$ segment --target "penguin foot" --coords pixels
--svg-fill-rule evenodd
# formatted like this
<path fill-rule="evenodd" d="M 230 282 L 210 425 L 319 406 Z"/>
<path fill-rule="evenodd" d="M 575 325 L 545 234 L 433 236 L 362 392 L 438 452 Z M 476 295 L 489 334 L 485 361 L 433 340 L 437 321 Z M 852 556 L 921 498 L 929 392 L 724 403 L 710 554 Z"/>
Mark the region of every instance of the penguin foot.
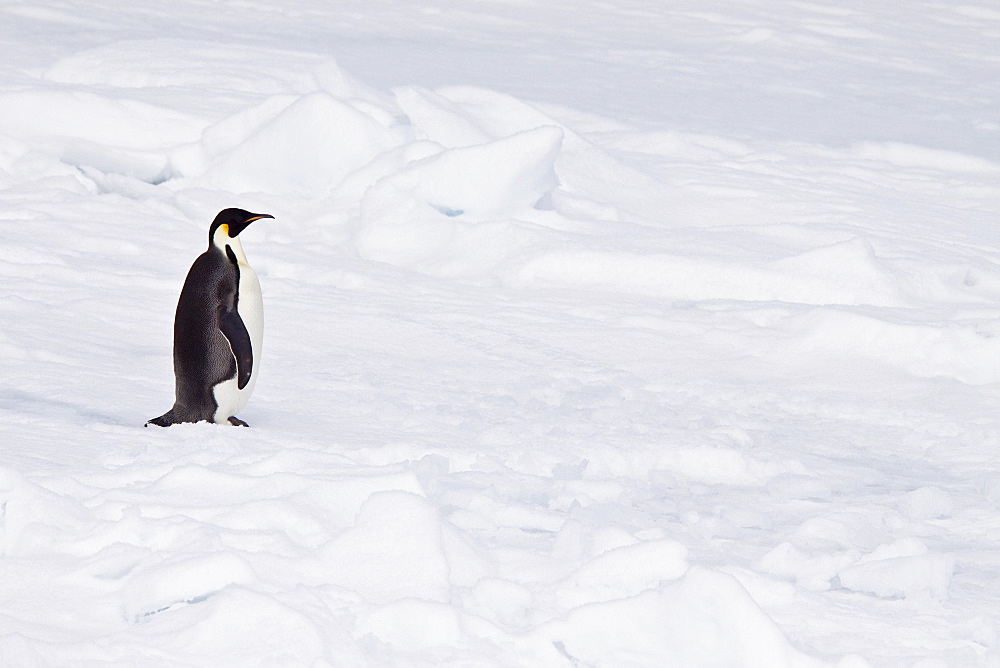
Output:
<path fill-rule="evenodd" d="M 167 427 L 171 426 L 174 422 L 168 420 L 165 415 L 148 420 L 144 425 L 144 427 L 148 427 L 151 424 L 161 427 Z"/>
<path fill-rule="evenodd" d="M 228 421 L 234 426 L 249 427 L 249 424 L 242 420 L 234 416 L 229 416 Z"/>

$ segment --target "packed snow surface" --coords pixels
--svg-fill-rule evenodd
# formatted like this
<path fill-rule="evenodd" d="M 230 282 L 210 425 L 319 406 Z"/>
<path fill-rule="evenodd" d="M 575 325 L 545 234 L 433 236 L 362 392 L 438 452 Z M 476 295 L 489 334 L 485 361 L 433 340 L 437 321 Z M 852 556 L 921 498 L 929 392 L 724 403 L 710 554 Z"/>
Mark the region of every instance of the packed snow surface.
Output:
<path fill-rule="evenodd" d="M 714 0 L 571 2 L 241 0 L 113 3 L 10 0 L 0 5 L 0 658 L 2 666 L 138 665 L 149 666 L 1000 666 L 1000 8 L 991 2 Z M 273 214 L 240 237 L 264 289 L 265 337 L 256 392 L 241 416 L 251 429 L 205 424 L 142 428 L 172 404 L 171 323 L 179 289 L 217 211 L 233 206 Z"/>

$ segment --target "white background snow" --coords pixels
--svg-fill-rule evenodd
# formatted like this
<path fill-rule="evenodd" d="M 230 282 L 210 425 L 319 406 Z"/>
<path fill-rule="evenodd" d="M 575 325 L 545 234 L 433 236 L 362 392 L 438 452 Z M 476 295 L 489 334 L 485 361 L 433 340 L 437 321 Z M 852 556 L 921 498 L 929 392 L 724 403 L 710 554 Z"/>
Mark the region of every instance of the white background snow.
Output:
<path fill-rule="evenodd" d="M 129 665 L 410 666 L 1000 666 L 1000 6 L 996 2 L 695 0 L 342 2 L 6 0 L 0 5 L 0 664 L 7 666 Z M 265 295 L 265 340 L 257 391 L 242 414 L 251 430 L 203 424 L 142 428 L 172 404 L 171 323 L 179 289 L 217 211 L 230 205 L 275 215 L 242 234 Z"/>

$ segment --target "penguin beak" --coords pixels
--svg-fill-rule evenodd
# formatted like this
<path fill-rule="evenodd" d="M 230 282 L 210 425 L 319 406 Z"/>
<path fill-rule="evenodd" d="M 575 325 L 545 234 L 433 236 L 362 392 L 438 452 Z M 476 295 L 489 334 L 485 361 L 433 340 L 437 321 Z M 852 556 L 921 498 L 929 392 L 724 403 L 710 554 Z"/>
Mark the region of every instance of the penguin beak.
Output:
<path fill-rule="evenodd" d="M 247 228 L 254 221 L 266 218 L 275 218 L 269 214 L 259 214 L 251 213 L 248 218 L 241 222 L 230 224 L 228 231 L 229 238 L 234 238 Z"/>

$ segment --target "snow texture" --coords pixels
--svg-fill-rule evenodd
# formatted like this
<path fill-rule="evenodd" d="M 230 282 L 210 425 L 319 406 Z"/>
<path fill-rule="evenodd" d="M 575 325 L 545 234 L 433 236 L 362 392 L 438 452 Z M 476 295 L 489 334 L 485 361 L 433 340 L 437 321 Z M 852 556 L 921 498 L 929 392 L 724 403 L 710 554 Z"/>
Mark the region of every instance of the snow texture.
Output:
<path fill-rule="evenodd" d="M 600 3 L 223 1 L 101 3 L 21 0 L 0 7 L 0 666 L 292 666 L 1000 666 L 1000 78 L 1000 9 L 987 3 L 612 0 Z M 179 289 L 217 211 L 231 206 L 273 214 L 240 237 L 263 286 L 266 343 L 245 429 L 204 423 L 142 428 L 172 403 L 171 323 Z"/>

